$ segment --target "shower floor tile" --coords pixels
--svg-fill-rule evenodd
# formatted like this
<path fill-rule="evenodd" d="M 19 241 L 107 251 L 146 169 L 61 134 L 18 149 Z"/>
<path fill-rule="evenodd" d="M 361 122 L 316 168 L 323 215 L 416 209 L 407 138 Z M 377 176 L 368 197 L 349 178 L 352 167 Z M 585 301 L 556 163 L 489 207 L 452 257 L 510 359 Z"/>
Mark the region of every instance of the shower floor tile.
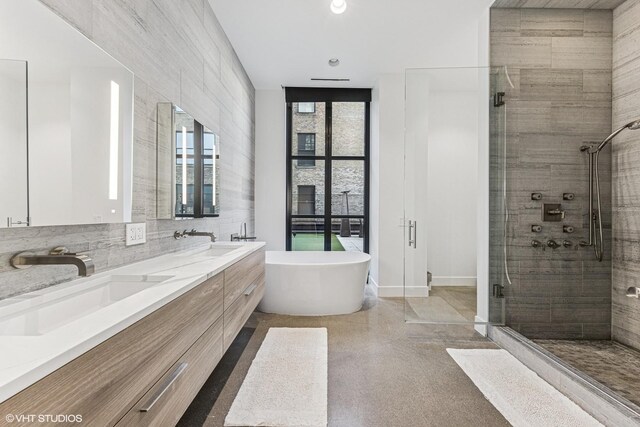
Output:
<path fill-rule="evenodd" d="M 635 404 L 640 406 L 640 356 L 640 351 L 631 348 L 614 341 L 604 340 L 533 340 L 539 345 L 579 370 L 583 372 Z"/>

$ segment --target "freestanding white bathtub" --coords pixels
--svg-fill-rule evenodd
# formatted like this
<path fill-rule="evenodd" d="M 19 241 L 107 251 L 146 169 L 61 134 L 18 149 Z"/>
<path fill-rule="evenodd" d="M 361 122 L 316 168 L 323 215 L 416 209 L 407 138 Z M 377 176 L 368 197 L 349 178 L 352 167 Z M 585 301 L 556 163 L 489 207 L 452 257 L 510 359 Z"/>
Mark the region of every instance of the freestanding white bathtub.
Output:
<path fill-rule="evenodd" d="M 355 252 L 292 252 L 266 251 L 266 287 L 264 296 L 257 309 L 263 312 L 292 315 L 312 316 L 346 314 L 358 311 L 362 306 L 364 298 L 364 291 L 371 257 L 367 253 Z"/>

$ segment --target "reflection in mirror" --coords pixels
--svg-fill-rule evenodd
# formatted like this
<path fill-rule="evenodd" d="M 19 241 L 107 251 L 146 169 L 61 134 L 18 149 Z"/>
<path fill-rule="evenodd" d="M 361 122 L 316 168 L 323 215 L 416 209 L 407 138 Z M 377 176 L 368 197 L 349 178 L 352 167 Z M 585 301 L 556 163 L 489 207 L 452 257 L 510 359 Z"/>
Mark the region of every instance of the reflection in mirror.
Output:
<path fill-rule="evenodd" d="M 28 226 L 28 185 L 27 162 L 27 75 L 28 71 L 26 61 L 0 59 L 0 134 L 2 138 L 0 142 L 0 192 L 0 226 Z"/>
<path fill-rule="evenodd" d="M 51 225 L 126 222 L 131 220 L 131 194 L 133 115 L 133 74 L 37 0 L 3 0 L 0 4 L 0 71 L 1 104 L 0 125 L 4 137 L 0 141 L 1 167 L 5 173 L 5 158 L 14 157 L 11 176 L 3 181 L 0 226 L 14 226 L 30 217 L 30 225 Z M 10 58 L 16 64 L 22 64 L 22 69 L 11 71 L 14 76 L 22 75 L 22 80 L 10 86 L 6 71 Z M 6 102 L 14 103 L 15 111 L 5 115 Z M 5 200 L 11 200 L 10 206 L 6 206 Z"/>
<path fill-rule="evenodd" d="M 181 108 L 171 103 L 159 103 L 157 122 L 157 217 L 161 219 L 210 217 L 219 215 L 219 136 L 201 124 Z"/>
<path fill-rule="evenodd" d="M 219 158 L 219 137 L 209 129 L 205 127 L 203 129 L 203 152 L 202 156 L 203 164 L 203 177 L 204 181 L 203 186 L 203 216 L 210 216 L 219 214 L 217 202 L 219 198 L 218 176 L 219 170 L 217 167 L 217 161 Z"/>
<path fill-rule="evenodd" d="M 194 217 L 194 188 L 195 184 L 194 157 L 194 135 L 195 121 L 191 116 L 178 107 L 175 107 L 175 138 L 174 143 L 176 156 L 175 169 L 176 184 L 175 213 L 175 217 Z"/>

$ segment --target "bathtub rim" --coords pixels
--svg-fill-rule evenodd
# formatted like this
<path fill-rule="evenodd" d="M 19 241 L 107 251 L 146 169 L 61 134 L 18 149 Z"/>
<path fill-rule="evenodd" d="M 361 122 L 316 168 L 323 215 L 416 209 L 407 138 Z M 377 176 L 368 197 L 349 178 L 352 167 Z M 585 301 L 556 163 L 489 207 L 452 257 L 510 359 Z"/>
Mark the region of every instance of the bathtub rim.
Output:
<path fill-rule="evenodd" d="M 337 260 L 316 262 L 300 261 L 270 261 L 269 256 L 270 254 L 292 254 L 291 257 L 299 252 L 291 251 L 265 251 L 265 264 L 277 266 L 279 265 L 286 266 L 323 266 L 346 265 L 366 263 L 370 263 L 372 258 L 371 255 L 363 252 L 348 252 L 353 256 L 357 256 L 361 258 L 341 261 Z M 347 252 L 315 251 L 300 251 L 300 253 L 309 254 L 343 254 Z"/>

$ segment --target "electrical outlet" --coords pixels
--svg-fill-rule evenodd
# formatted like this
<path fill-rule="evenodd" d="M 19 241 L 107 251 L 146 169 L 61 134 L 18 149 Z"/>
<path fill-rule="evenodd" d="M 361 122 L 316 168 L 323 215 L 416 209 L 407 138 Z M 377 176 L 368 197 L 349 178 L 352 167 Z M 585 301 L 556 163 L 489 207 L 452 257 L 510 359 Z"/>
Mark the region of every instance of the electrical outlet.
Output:
<path fill-rule="evenodd" d="M 136 245 L 146 243 L 146 223 L 131 223 L 125 225 L 125 242 L 126 246 Z"/>

